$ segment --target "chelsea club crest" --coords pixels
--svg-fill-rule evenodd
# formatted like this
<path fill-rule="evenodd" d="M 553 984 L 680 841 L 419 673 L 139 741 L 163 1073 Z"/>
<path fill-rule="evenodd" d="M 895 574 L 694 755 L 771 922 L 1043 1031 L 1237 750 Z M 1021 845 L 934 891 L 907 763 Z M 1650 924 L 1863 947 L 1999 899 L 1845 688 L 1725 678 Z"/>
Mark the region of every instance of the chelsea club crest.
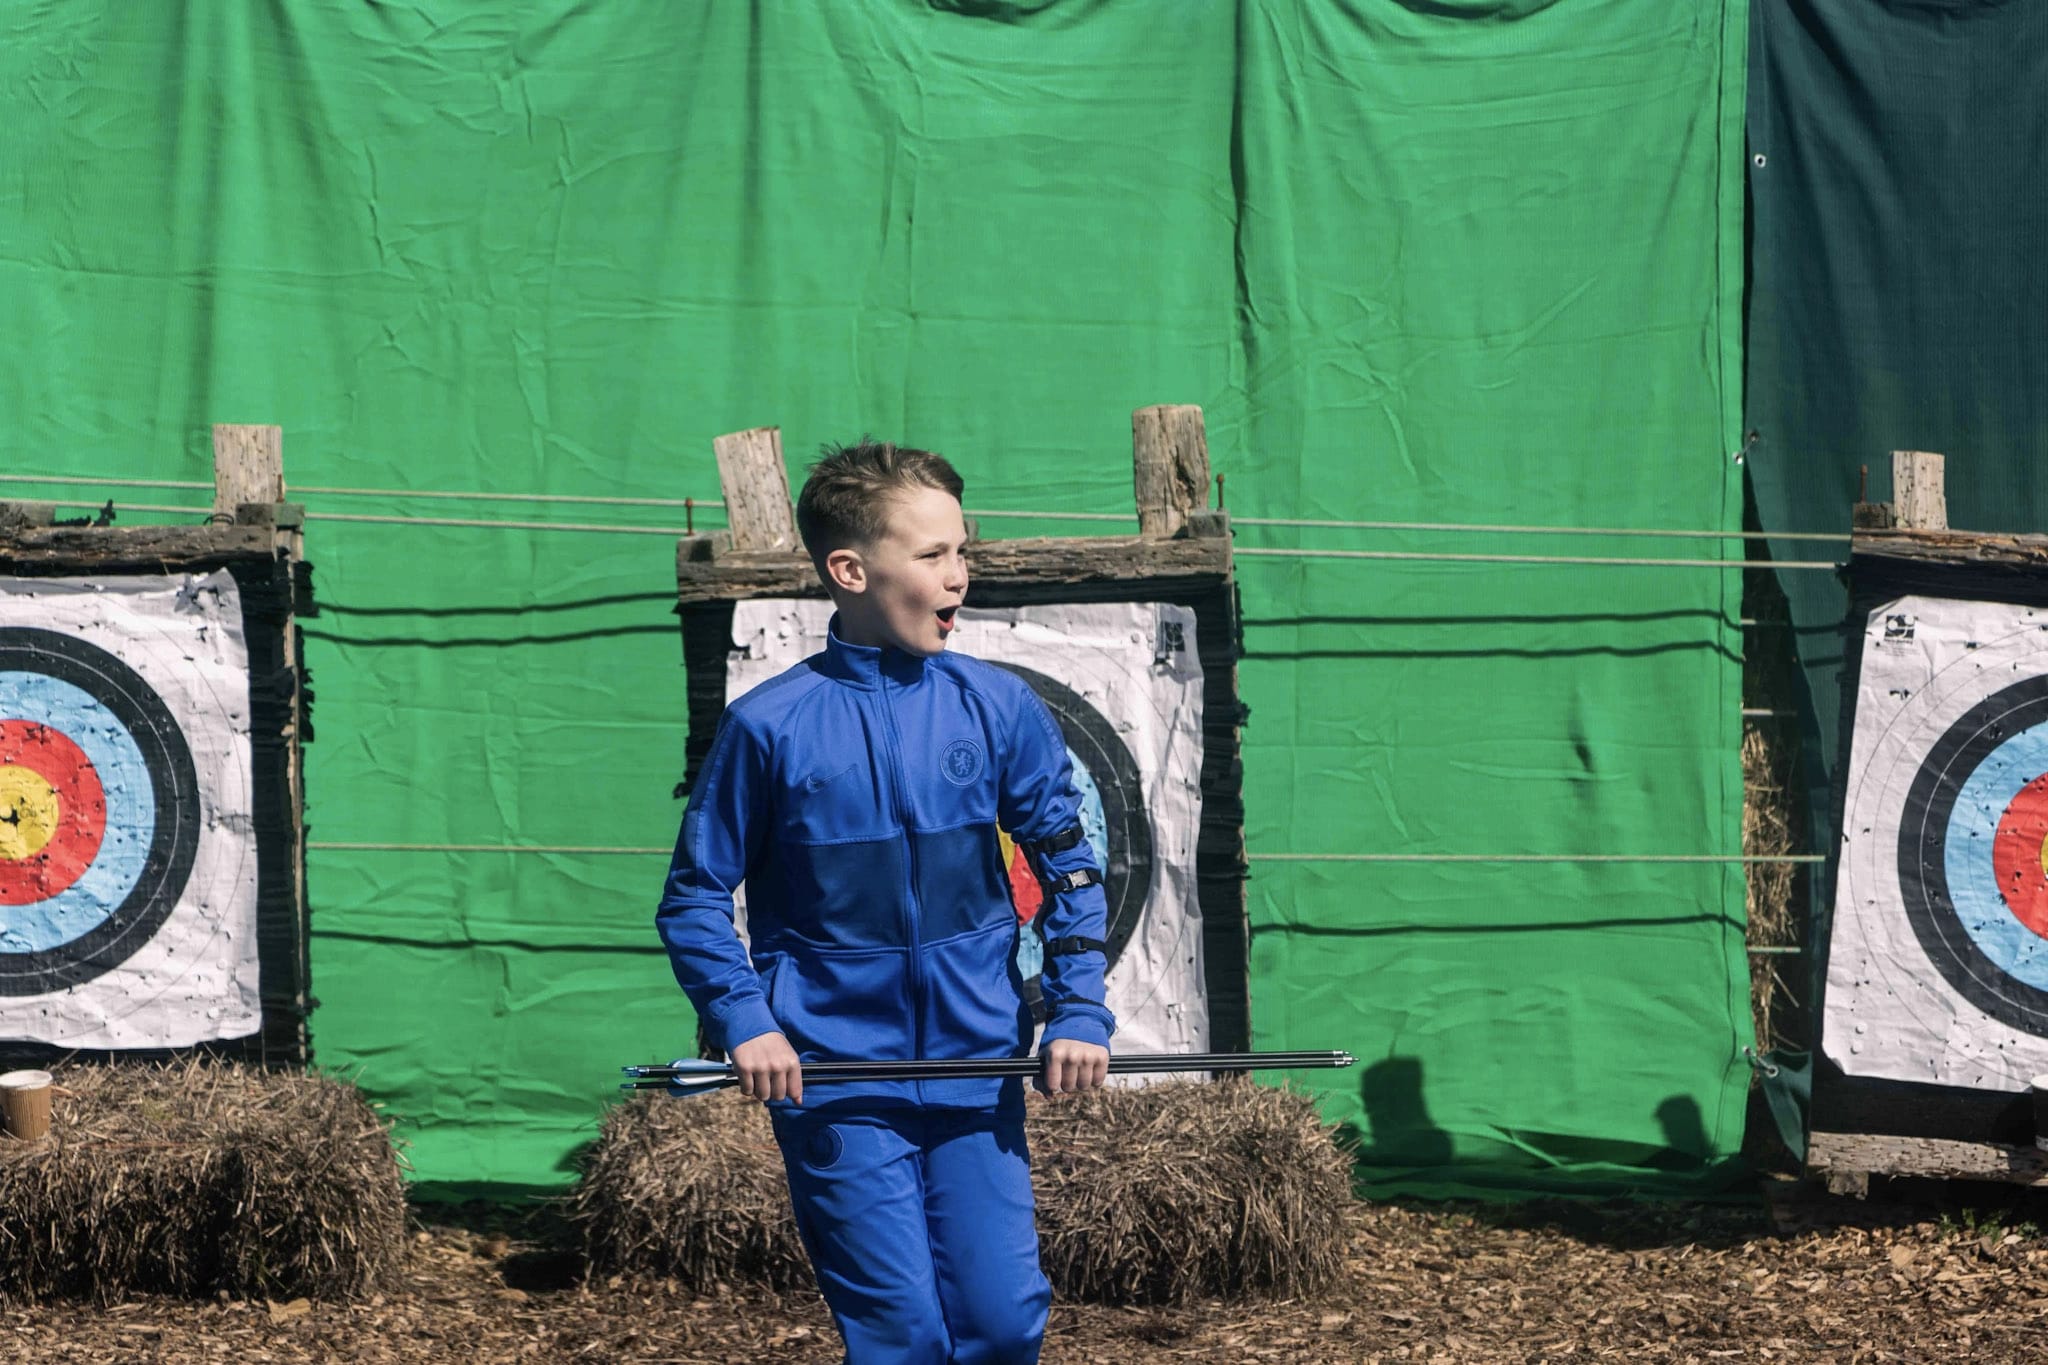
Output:
<path fill-rule="evenodd" d="M 959 739 L 947 746 L 941 757 L 941 770 L 946 779 L 956 785 L 964 787 L 969 785 L 980 776 L 983 766 L 983 754 L 979 745 L 970 739 Z"/>

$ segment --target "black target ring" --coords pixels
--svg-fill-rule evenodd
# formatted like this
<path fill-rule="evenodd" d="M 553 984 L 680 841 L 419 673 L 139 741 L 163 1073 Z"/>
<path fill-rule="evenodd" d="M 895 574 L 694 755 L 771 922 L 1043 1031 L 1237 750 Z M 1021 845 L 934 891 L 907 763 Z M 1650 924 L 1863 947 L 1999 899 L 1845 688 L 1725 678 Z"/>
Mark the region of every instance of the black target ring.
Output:
<path fill-rule="evenodd" d="M 1901 897 L 1917 941 L 1950 986 L 1973 1005 L 2008 1026 L 2035 1035 L 2048 1036 L 2048 993 L 2020 980 L 1986 954 L 1961 923 L 1948 879 L 1947 850 L 1956 803 L 1971 775 L 2012 737 L 2048 720 L 2048 675 L 2024 679 L 1981 700 L 1951 725 L 1930 748 L 1912 782 L 1901 813 L 1897 853 Z M 1985 875 L 1992 876 L 1987 851 Z"/>
<path fill-rule="evenodd" d="M 139 875 L 127 895 L 93 928 L 52 948 L 20 952 L 0 951 L 0 996 L 32 996 L 63 990 L 89 982 L 124 962 L 156 935 L 178 904 L 191 875 L 198 848 L 201 819 L 198 778 L 191 753 L 181 728 L 153 687 L 113 654 L 71 635 L 33 627 L 0 627 L 0 671 L 43 675 L 74 686 L 110 712 L 139 750 L 150 778 L 153 828 Z"/>
<path fill-rule="evenodd" d="M 1106 718 L 1073 689 L 1035 670 L 1006 662 L 990 661 L 1025 681 L 1052 713 L 1066 745 L 1086 766 L 1101 799 L 1108 846 L 1103 886 L 1106 904 L 1105 956 L 1113 968 L 1142 919 L 1156 876 L 1154 837 L 1136 760 Z M 1025 984 L 1034 1010 L 1039 1009 L 1040 984 L 1035 977 Z"/>

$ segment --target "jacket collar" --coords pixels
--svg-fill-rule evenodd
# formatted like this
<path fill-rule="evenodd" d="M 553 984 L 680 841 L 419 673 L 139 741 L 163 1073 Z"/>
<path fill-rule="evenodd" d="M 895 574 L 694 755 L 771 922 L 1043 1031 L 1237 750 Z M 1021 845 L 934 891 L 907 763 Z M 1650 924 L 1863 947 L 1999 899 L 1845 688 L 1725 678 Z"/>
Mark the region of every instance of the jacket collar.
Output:
<path fill-rule="evenodd" d="M 900 684 L 915 684 L 923 679 L 926 659 L 892 648 L 857 645 L 844 641 L 839 632 L 839 618 L 836 612 L 831 619 L 820 667 L 825 675 L 861 688 L 880 689 L 885 678 Z"/>

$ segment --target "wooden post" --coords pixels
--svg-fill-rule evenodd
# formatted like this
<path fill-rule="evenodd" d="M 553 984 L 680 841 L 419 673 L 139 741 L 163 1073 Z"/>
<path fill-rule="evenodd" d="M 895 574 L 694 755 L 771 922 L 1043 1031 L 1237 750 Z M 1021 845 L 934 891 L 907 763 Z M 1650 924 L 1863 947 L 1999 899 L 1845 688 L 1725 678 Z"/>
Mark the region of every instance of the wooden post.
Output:
<path fill-rule="evenodd" d="M 282 429 L 273 425 L 216 424 L 212 429 L 215 480 L 214 513 L 232 520 L 242 504 L 278 504 L 284 502 L 285 488 L 282 467 Z"/>
<path fill-rule="evenodd" d="M 779 427 L 764 427 L 719 436 L 713 441 L 734 552 L 796 552 L 800 549 L 787 475 L 783 461 Z"/>
<path fill-rule="evenodd" d="M 1167 539 L 1182 533 L 1192 517 L 1206 508 L 1211 476 L 1201 407 L 1194 405 L 1156 405 L 1134 410 L 1132 418 L 1135 497 L 1142 536 L 1147 539 Z"/>
<path fill-rule="evenodd" d="M 1901 529 L 1920 530 L 1949 530 L 1945 497 L 1944 456 L 1937 453 L 1914 451 L 1893 451 L 1892 455 L 1895 524 Z"/>
<path fill-rule="evenodd" d="M 275 425 L 216 424 L 212 429 L 215 464 L 214 513 L 242 525 L 271 526 L 274 546 L 287 559 L 296 597 L 298 565 L 303 553 L 301 508 L 286 506 L 282 456 L 282 428 Z M 298 925 L 290 1007 L 296 1012 L 296 1055 L 304 1056 L 310 978 L 309 955 L 306 939 L 305 830 L 302 738 L 306 730 L 301 646 L 294 612 L 288 610 L 282 628 L 285 657 L 290 664 L 293 681 L 285 736 L 287 789 L 292 817 L 294 907 Z"/>

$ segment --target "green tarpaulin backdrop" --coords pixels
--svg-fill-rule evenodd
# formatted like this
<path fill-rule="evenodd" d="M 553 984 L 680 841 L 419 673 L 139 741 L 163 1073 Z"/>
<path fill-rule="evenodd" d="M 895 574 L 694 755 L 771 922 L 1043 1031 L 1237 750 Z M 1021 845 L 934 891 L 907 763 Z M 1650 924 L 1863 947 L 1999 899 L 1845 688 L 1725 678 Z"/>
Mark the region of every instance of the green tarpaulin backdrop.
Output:
<path fill-rule="evenodd" d="M 789 3 L 47 4 L 0 17 L 0 436 L 8 472 L 206 480 L 209 422 L 281 422 L 292 486 L 716 498 L 712 436 L 773 422 L 792 455 L 869 430 L 951 454 L 981 509 L 1129 508 L 1129 411 L 1148 402 L 1199 402 L 1237 516 L 1725 530 L 1738 520 L 1743 0 L 1338 5 L 1297 0 Z M 1353 1049 L 1366 1065 L 1309 1079 L 1381 1176 L 1525 1186 L 1695 1177 L 1740 1144 L 1748 1035 L 1740 866 L 1713 862 L 1343 862 L 1330 853 L 1726 855 L 1739 852 L 1737 572 L 1712 565 L 1591 566 L 1248 557 L 1241 562 L 1254 1044 Z M 323 616 L 310 627 L 318 741 L 308 753 L 312 839 L 325 843 L 652 848 L 673 840 L 684 731 L 670 536 L 347 522 L 320 513 L 680 525 L 680 510 L 304 493 Z M 421 1179 L 559 1185 L 607 1098 L 616 1064 L 688 1051 L 694 1027 L 650 927 L 662 855 L 319 849 L 311 861 L 318 1062 L 350 1071 L 400 1119 Z M 1723 542 L 1240 526 L 1239 546 L 1711 559 L 1740 552 Z M 204 493 L 135 489 L 121 497 L 197 505 Z M 984 514 L 985 535 L 1051 530 Z"/>

